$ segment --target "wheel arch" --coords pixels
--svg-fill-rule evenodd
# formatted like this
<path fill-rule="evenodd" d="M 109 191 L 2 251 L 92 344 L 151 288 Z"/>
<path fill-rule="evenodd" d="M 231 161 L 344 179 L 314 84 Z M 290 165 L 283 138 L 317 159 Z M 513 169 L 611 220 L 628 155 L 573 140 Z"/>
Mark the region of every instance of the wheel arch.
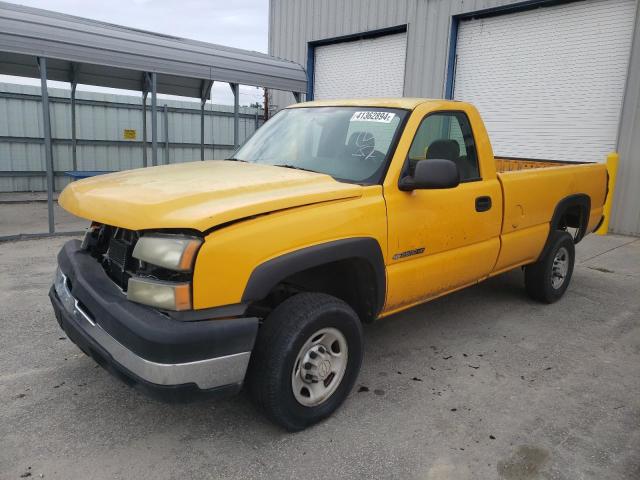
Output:
<path fill-rule="evenodd" d="M 361 275 L 367 273 L 373 277 L 371 292 L 373 296 L 372 302 L 375 311 L 369 316 L 374 317 L 383 309 L 386 292 L 386 273 L 383 255 L 378 241 L 370 237 L 356 237 L 327 242 L 307 247 L 273 258 L 257 266 L 252 272 L 243 293 L 242 303 L 251 303 L 265 299 L 275 287 L 287 279 L 314 269 L 333 265 L 349 263 Z M 363 281 L 360 275 L 357 280 Z"/>
<path fill-rule="evenodd" d="M 556 206 L 550 222 L 550 227 L 548 236 L 543 249 L 538 259 L 543 258 L 548 251 L 550 247 L 553 232 L 559 230 L 564 230 L 568 227 L 576 228 L 576 232 L 573 238 L 575 244 L 579 243 L 585 235 L 588 226 L 591 208 L 591 199 L 589 195 L 582 193 L 569 195 L 560 200 Z"/>

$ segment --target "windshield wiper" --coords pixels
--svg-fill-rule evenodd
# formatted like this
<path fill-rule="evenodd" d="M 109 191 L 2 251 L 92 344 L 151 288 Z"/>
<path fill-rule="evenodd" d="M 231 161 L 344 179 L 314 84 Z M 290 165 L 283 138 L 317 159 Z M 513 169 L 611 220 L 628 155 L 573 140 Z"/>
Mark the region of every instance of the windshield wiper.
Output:
<path fill-rule="evenodd" d="M 249 163 L 248 162 L 247 160 L 239 159 L 234 157 L 230 157 L 223 160 L 230 161 L 236 161 L 245 163 Z"/>
<path fill-rule="evenodd" d="M 292 169 L 310 172 L 315 173 L 319 173 L 313 170 L 309 169 L 308 169 L 293 165 L 287 164 L 276 164 L 272 166 Z"/>

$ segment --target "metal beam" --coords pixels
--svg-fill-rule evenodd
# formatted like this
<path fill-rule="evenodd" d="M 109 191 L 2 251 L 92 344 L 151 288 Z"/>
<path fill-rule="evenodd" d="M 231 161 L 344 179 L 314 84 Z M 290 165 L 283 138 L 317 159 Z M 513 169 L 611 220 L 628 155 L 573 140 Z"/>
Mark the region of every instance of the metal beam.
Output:
<path fill-rule="evenodd" d="M 151 110 L 152 136 L 152 165 L 154 166 L 158 165 L 158 161 L 157 128 L 157 75 L 154 71 L 151 75 L 151 84 L 152 106 Z"/>
<path fill-rule="evenodd" d="M 142 139 L 143 167 L 148 167 L 147 148 L 147 98 L 149 90 L 150 79 L 148 73 L 143 73 L 142 92 Z"/>
<path fill-rule="evenodd" d="M 76 93 L 79 64 L 71 63 L 70 81 L 71 85 L 71 92 L 70 96 L 71 108 L 71 125 L 72 147 L 72 166 L 73 170 L 77 170 L 77 147 L 76 114 Z"/>
<path fill-rule="evenodd" d="M 264 121 L 266 122 L 269 118 L 269 92 L 267 88 L 264 88 Z"/>
<path fill-rule="evenodd" d="M 164 149 L 164 164 L 167 165 L 169 164 L 169 136 L 168 117 L 168 113 L 167 106 L 166 103 L 163 107 L 163 125 Z"/>
<path fill-rule="evenodd" d="M 205 126 L 204 113 L 206 100 L 201 100 L 201 105 L 200 128 L 200 160 L 204 162 L 205 152 L 204 146 L 205 138 Z"/>
<path fill-rule="evenodd" d="M 76 121 L 76 89 L 77 85 L 74 81 L 71 84 L 71 128 L 72 150 L 72 166 L 73 170 L 77 170 L 77 144 Z"/>
<path fill-rule="evenodd" d="M 200 151 L 201 161 L 204 161 L 205 153 L 204 145 L 205 137 L 205 125 L 204 116 L 206 100 L 210 97 L 213 81 L 203 81 L 201 91 L 201 120 L 200 118 L 201 126 L 201 147 Z"/>
<path fill-rule="evenodd" d="M 113 108 L 117 109 L 138 110 L 142 110 L 142 104 L 114 102 L 76 98 L 76 105 L 81 105 Z M 29 101 L 40 102 L 42 96 L 29 94 L 10 92 L 0 92 L 0 99 L 13 99 Z M 220 111 L 216 110 L 205 110 L 205 116 L 233 117 L 233 112 Z M 193 114 L 196 109 L 179 107 L 168 106 L 169 113 L 180 113 Z M 70 99 L 65 97 L 49 97 L 49 104 L 70 104 Z M 253 119 L 254 113 L 244 113 L 240 112 L 240 118 Z"/>
<path fill-rule="evenodd" d="M 43 126 L 44 134 L 45 153 L 47 177 L 47 194 L 48 216 L 48 227 L 51 234 L 55 232 L 55 227 L 53 205 L 54 175 L 53 155 L 52 151 L 51 132 L 50 116 L 47 85 L 47 69 L 46 58 L 42 57 L 38 57 L 38 63 L 40 74 L 42 97 Z"/>
<path fill-rule="evenodd" d="M 129 146 L 137 148 L 142 145 L 142 141 L 123 140 L 109 140 L 87 139 L 78 139 L 77 144 L 81 146 Z M 24 137 L 4 136 L 0 135 L 0 144 L 7 143 L 34 144 L 43 144 L 44 140 L 40 137 Z M 170 147 L 178 147 L 199 149 L 201 142 L 169 142 Z M 71 145 L 71 139 L 67 138 L 52 138 L 51 140 L 53 145 Z M 232 149 L 233 144 L 216 144 L 206 143 L 204 147 L 209 148 L 213 147 L 217 148 Z"/>
<path fill-rule="evenodd" d="M 235 83 L 229 83 L 229 84 L 234 96 L 234 125 L 233 138 L 234 148 L 238 148 L 239 144 L 239 84 Z"/>
<path fill-rule="evenodd" d="M 47 171 L 26 171 L 0 171 L 0 178 L 6 178 L 29 177 L 38 177 L 47 176 Z M 54 172 L 54 176 L 62 176 L 66 175 L 65 172 L 59 171 Z M 27 203 L 36 200 L 28 200 Z M 4 203 L 1 200 L 0 203 Z"/>
<path fill-rule="evenodd" d="M 144 92 L 142 99 L 143 104 L 142 113 L 142 131 L 143 163 L 143 167 L 148 167 L 147 148 L 147 108 L 146 108 L 148 92 Z"/>

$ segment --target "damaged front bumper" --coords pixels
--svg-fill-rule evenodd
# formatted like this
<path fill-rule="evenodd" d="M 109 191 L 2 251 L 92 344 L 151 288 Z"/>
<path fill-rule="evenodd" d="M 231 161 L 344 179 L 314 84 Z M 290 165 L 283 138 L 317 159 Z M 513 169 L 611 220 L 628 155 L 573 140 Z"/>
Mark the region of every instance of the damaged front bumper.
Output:
<path fill-rule="evenodd" d="M 69 241 L 58 255 L 59 265 L 54 283 L 49 294 L 58 322 L 71 340 L 83 351 L 116 376 L 156 397 L 167 399 L 187 399 L 195 396 L 229 394 L 237 392 L 242 385 L 257 332 L 258 318 L 240 318 L 186 322 L 174 319 L 158 310 L 128 301 L 123 293 L 108 277 L 99 263 L 80 247 L 80 241 Z"/>

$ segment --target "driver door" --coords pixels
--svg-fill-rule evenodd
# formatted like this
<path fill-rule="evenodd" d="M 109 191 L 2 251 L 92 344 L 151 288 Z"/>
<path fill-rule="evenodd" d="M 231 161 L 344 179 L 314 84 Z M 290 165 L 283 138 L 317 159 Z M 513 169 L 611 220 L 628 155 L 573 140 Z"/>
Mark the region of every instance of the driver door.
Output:
<path fill-rule="evenodd" d="M 397 179 L 390 185 L 385 187 L 388 221 L 388 258 L 387 263 L 388 287 L 385 314 L 402 309 L 486 278 L 494 266 L 499 252 L 502 211 L 500 186 L 496 178 L 483 178 L 479 165 L 476 145 L 468 116 L 464 111 L 435 111 L 422 118 L 413 139 L 400 176 L 411 175 L 417 161 L 442 158 L 456 162 L 462 182 L 454 188 L 401 191 L 397 188 Z"/>

